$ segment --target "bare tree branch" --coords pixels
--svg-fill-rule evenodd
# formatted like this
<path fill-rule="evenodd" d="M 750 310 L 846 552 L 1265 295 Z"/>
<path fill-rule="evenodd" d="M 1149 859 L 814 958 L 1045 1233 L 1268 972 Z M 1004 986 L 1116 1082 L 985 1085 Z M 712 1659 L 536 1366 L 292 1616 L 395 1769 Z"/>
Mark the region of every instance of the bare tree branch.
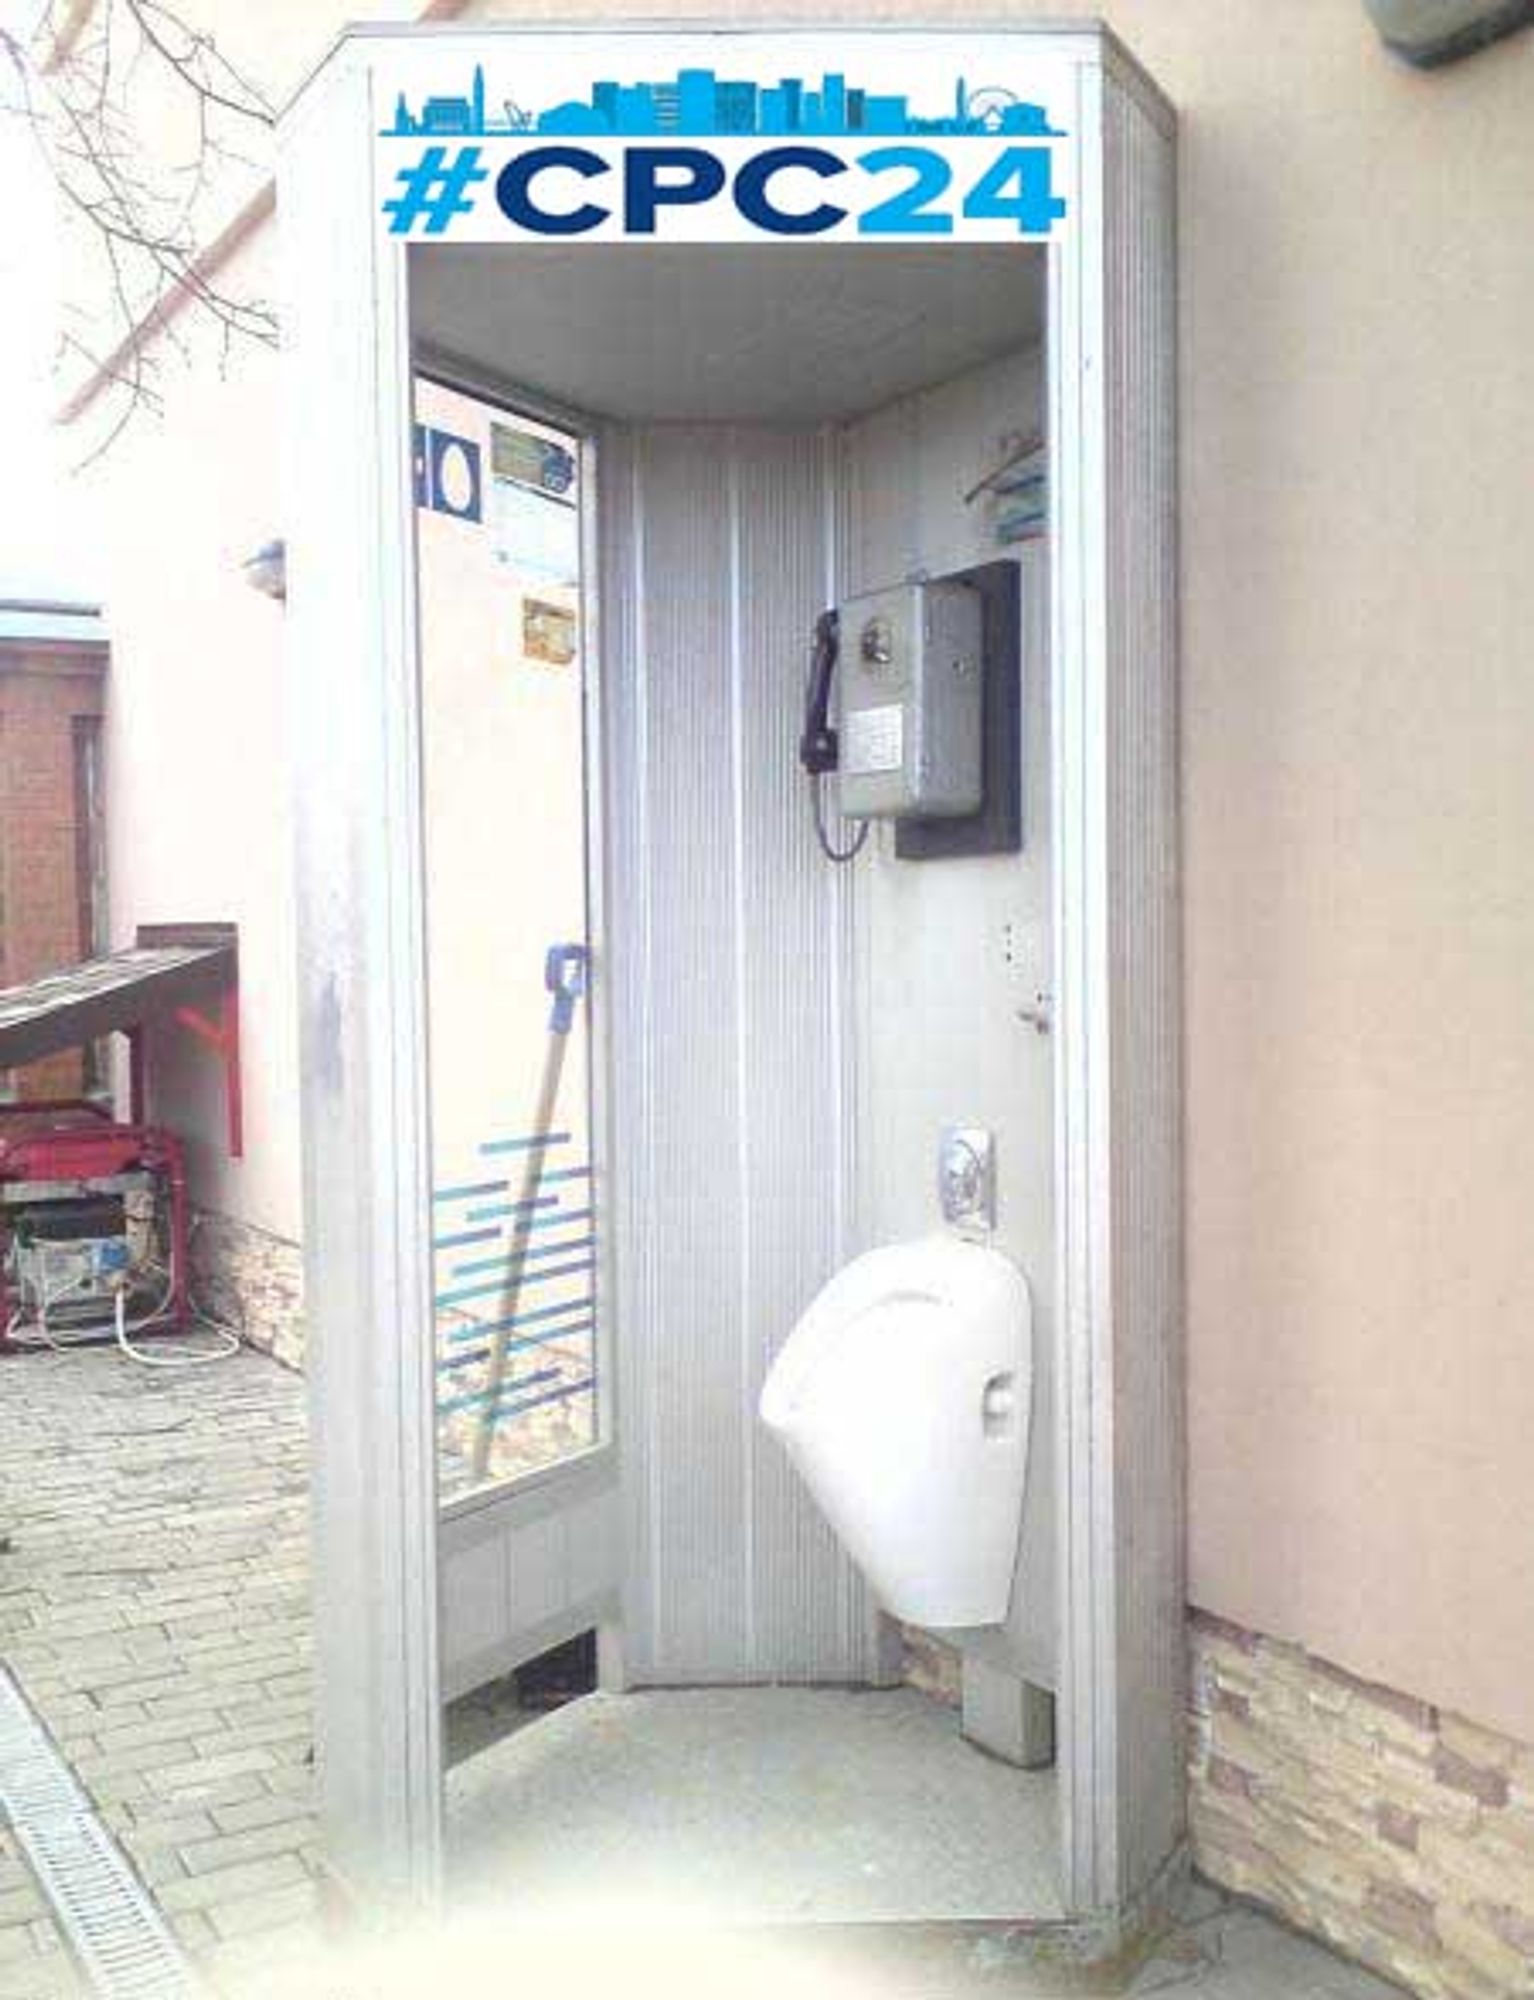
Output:
<path fill-rule="evenodd" d="M 219 53 L 211 37 L 193 31 L 186 23 L 156 0 L 125 0 L 145 42 L 157 52 L 173 72 L 206 103 L 214 103 L 238 116 L 252 118 L 270 126 L 274 112 L 262 93 L 251 84 Z M 180 46 L 172 45 L 179 35 Z"/>
<path fill-rule="evenodd" d="M 159 408 L 160 342 L 182 346 L 172 322 L 181 310 L 213 324 L 222 368 L 240 342 L 275 343 L 276 319 L 268 303 L 226 285 L 204 251 L 230 213 L 232 191 L 252 189 L 267 169 L 247 135 L 270 131 L 274 114 L 263 93 L 205 33 L 163 0 L 97 0 L 91 9 L 47 0 L 30 41 L 0 26 L 0 115 L 20 118 L 36 141 L 66 216 L 89 247 L 94 275 L 76 306 L 90 333 L 67 331 L 60 353 L 101 380 L 117 401 L 104 439 L 89 454 L 98 458 L 139 411 Z M 185 156 L 162 157 L 167 129 L 177 130 L 185 119 Z"/>

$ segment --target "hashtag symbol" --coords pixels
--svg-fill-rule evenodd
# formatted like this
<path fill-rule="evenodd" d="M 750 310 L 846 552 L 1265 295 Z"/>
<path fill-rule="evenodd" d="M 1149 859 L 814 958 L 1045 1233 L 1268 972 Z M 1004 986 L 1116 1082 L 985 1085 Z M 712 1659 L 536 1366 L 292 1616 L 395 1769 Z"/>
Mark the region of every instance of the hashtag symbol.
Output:
<path fill-rule="evenodd" d="M 472 184 L 488 179 L 488 171 L 478 165 L 481 149 L 473 146 L 459 147 L 450 166 L 447 162 L 445 148 L 437 144 L 426 149 L 415 163 L 397 171 L 396 178 L 402 193 L 381 205 L 390 218 L 389 233 L 406 234 L 418 223 L 424 223 L 424 234 L 442 234 L 453 217 L 471 212 L 474 204 L 467 191 Z"/>

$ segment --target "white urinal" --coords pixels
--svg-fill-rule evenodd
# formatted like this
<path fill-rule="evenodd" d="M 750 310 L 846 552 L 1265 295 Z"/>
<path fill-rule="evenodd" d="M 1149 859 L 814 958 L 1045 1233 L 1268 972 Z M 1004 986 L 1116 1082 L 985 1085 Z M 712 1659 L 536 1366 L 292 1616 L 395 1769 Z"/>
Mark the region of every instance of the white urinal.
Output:
<path fill-rule="evenodd" d="M 996 1250 L 954 1237 L 937 1236 L 880 1248 L 853 1261 L 825 1286 L 791 1333 L 768 1376 L 760 1401 L 761 1420 L 779 1438 L 825 1516 L 890 1613 L 926 1627 L 998 1624 L 1007 1614 L 1026 1476 L 1031 1382 L 1031 1298 L 1023 1274 Z"/>

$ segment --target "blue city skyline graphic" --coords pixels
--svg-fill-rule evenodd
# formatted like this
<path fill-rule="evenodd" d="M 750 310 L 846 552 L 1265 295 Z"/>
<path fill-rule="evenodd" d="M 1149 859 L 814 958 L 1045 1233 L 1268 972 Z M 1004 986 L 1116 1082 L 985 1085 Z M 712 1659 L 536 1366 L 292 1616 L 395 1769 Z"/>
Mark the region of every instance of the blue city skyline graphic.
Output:
<path fill-rule="evenodd" d="M 824 72 L 817 89 L 789 76 L 770 84 L 721 77 L 708 68 L 681 68 L 669 82 L 595 81 L 586 100 L 571 100 L 531 113 L 507 97 L 496 114 L 488 104 L 483 65 L 477 65 L 467 95 L 430 95 L 413 111 L 401 89 L 386 137 L 473 138 L 501 136 L 671 137 L 774 136 L 854 137 L 903 135 L 1060 137 L 1043 108 L 998 85 L 972 88 L 962 77 L 955 82 L 952 109 L 932 116 L 914 112 L 904 94 L 875 92 L 850 84 L 841 72 Z"/>

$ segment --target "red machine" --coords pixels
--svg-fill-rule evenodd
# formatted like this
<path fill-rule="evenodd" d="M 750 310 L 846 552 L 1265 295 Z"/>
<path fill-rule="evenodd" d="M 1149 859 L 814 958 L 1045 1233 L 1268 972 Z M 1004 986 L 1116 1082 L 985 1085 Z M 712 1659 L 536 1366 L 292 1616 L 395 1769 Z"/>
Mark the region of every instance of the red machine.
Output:
<path fill-rule="evenodd" d="M 0 1106 L 0 1350 L 92 1336 L 122 1337 L 123 1329 L 175 1331 L 188 1320 L 188 1205 L 183 1152 L 177 1137 L 159 1126 L 118 1123 L 93 1104 L 77 1101 Z"/>

